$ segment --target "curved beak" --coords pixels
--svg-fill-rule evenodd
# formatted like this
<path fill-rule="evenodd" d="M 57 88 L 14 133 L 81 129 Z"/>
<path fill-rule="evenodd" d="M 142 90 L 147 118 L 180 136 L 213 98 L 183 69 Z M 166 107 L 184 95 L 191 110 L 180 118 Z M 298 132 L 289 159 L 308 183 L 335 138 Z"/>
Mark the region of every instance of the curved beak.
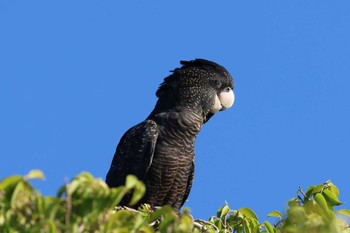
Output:
<path fill-rule="evenodd" d="M 219 93 L 218 96 L 219 99 L 221 104 L 221 108 L 220 111 L 226 110 L 227 109 L 231 107 L 232 107 L 233 103 L 234 103 L 235 97 L 233 90 L 230 88 L 228 88 Z"/>

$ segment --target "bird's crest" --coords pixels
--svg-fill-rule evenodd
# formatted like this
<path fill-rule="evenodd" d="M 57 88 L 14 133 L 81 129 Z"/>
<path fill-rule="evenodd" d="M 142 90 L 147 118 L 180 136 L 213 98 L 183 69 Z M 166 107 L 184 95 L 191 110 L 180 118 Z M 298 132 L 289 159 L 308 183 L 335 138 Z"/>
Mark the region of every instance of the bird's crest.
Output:
<path fill-rule="evenodd" d="M 216 63 L 208 60 L 202 59 L 194 59 L 196 60 L 184 61 L 180 61 L 180 64 L 184 65 L 179 69 L 183 69 L 191 67 L 202 67 L 202 68 L 206 67 L 210 67 L 216 69 L 222 69 L 223 67 Z"/>
<path fill-rule="evenodd" d="M 181 67 L 173 70 L 171 70 L 172 74 L 165 78 L 163 83 L 161 83 L 156 93 L 157 97 L 163 96 L 161 95 L 172 90 L 176 90 L 178 87 L 179 79 L 177 74 L 188 69 L 198 68 L 209 72 L 220 73 L 220 74 L 225 76 L 229 75 L 228 71 L 222 66 L 214 62 L 208 60 L 202 59 L 194 59 L 196 60 L 184 61 L 180 61 Z"/>

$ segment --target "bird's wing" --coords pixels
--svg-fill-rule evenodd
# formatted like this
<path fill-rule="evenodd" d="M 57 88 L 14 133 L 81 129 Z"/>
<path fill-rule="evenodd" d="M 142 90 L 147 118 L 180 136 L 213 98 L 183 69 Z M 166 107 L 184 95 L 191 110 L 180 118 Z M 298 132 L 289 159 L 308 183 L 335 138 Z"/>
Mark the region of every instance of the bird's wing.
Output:
<path fill-rule="evenodd" d="M 184 197 L 183 198 L 181 206 L 183 206 L 189 195 L 192 185 L 194 177 L 194 162 L 193 160 L 190 172 L 188 177 L 186 190 L 185 193 Z"/>
<path fill-rule="evenodd" d="M 147 120 L 129 129 L 123 136 L 120 141 L 118 145 L 109 171 L 106 178 L 106 183 L 111 187 L 116 187 L 125 184 L 126 175 L 131 174 L 136 175 L 142 181 L 146 175 L 149 168 L 152 162 L 153 157 L 156 143 L 158 136 L 158 129 L 157 124 L 151 120 Z"/>

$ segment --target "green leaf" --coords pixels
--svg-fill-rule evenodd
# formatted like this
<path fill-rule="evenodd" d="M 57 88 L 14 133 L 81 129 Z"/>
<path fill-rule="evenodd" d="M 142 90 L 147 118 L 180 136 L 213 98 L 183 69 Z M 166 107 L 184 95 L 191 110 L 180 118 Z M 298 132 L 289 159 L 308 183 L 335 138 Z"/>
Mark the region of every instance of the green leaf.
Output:
<path fill-rule="evenodd" d="M 91 183 L 94 179 L 94 177 L 89 173 L 85 171 L 82 172 L 77 176 L 73 179 L 77 179 L 81 181 L 79 182 L 86 182 Z"/>
<path fill-rule="evenodd" d="M 136 186 L 134 190 L 132 198 L 130 202 L 130 205 L 134 205 L 139 202 L 144 195 L 146 190 L 146 188 L 144 184 L 139 181 L 137 181 Z"/>
<path fill-rule="evenodd" d="M 263 223 L 263 224 L 268 233 L 274 233 L 276 231 L 275 227 L 272 226 L 270 222 L 266 221 Z"/>
<path fill-rule="evenodd" d="M 221 219 L 217 218 L 219 219 L 217 219 L 214 221 L 214 225 L 220 230 L 222 229 L 222 223 Z"/>
<path fill-rule="evenodd" d="M 122 186 L 115 188 L 111 188 L 110 196 L 113 201 L 111 203 L 112 206 L 118 205 L 121 201 L 125 195 L 126 191 L 125 192 L 125 187 L 123 186 Z"/>
<path fill-rule="evenodd" d="M 67 190 L 69 195 L 72 195 L 78 188 L 80 183 L 79 180 L 75 179 L 69 184 L 68 185 L 68 190 Z"/>
<path fill-rule="evenodd" d="M 56 196 L 58 197 L 62 197 L 64 193 L 65 195 L 66 193 L 66 186 L 64 185 L 62 185 L 59 189 Z"/>
<path fill-rule="evenodd" d="M 221 214 L 222 211 L 225 206 L 221 206 L 217 211 L 217 212 L 216 216 L 220 218 Z"/>
<path fill-rule="evenodd" d="M 336 195 L 337 194 L 335 194 L 328 189 L 325 189 L 322 193 L 323 195 L 330 205 L 334 206 L 335 205 L 340 205 L 344 203 L 340 201 Z"/>
<path fill-rule="evenodd" d="M 314 199 L 320 208 L 325 212 L 327 216 L 329 215 L 329 211 L 326 199 L 324 197 L 321 193 L 316 193 L 314 197 Z"/>
<path fill-rule="evenodd" d="M 222 209 L 220 216 L 220 218 L 221 218 L 227 215 L 227 214 L 230 210 L 229 206 L 226 204 Z"/>
<path fill-rule="evenodd" d="M 297 199 L 295 198 L 293 198 L 288 201 L 288 205 L 289 207 L 293 207 L 300 206 L 300 205 Z"/>
<path fill-rule="evenodd" d="M 11 176 L 6 178 L 1 181 L 0 186 L 0 190 L 6 190 L 10 188 L 10 189 L 15 187 L 22 179 L 22 177 L 18 175 L 14 176 Z"/>
<path fill-rule="evenodd" d="M 45 197 L 44 200 L 46 208 L 45 211 L 45 215 L 48 220 L 53 221 L 55 220 L 56 216 L 57 213 L 60 208 L 62 208 L 62 204 L 58 198 L 50 197 Z"/>
<path fill-rule="evenodd" d="M 290 208 L 287 210 L 287 219 L 292 219 L 292 222 L 301 222 L 305 221 L 306 211 L 307 210 L 303 207 L 299 206 L 295 206 Z"/>
<path fill-rule="evenodd" d="M 253 219 L 249 219 L 250 221 L 250 228 L 253 230 L 251 231 L 255 233 L 257 232 L 261 232 L 259 231 L 260 227 L 259 222 L 257 220 Z"/>
<path fill-rule="evenodd" d="M 331 182 L 328 183 L 328 188 L 326 189 L 328 189 L 338 197 L 339 195 L 339 191 L 337 187 Z"/>
<path fill-rule="evenodd" d="M 132 175 L 128 175 L 126 178 L 126 182 L 125 186 L 127 189 L 131 189 L 135 187 L 139 181 L 136 176 Z"/>
<path fill-rule="evenodd" d="M 279 211 L 275 210 L 271 212 L 266 216 L 271 217 L 277 217 L 281 219 L 282 217 L 282 215 Z"/>
<path fill-rule="evenodd" d="M 236 210 L 237 211 L 233 211 L 233 214 L 230 214 L 226 219 L 226 223 L 227 223 L 231 226 L 233 227 L 239 225 L 243 221 L 244 217 L 243 215 Z"/>
<path fill-rule="evenodd" d="M 305 194 L 309 199 L 311 195 L 312 195 L 313 191 L 314 190 L 316 186 L 313 185 L 311 186 L 306 190 Z"/>
<path fill-rule="evenodd" d="M 341 209 L 336 212 L 336 213 L 340 214 L 345 215 L 350 218 L 350 210 L 346 209 Z"/>
<path fill-rule="evenodd" d="M 238 210 L 246 217 L 257 220 L 258 222 L 258 217 L 256 215 L 253 211 L 254 210 L 252 210 L 248 208 L 242 208 Z"/>
<path fill-rule="evenodd" d="M 45 178 L 44 174 L 41 170 L 35 169 L 36 170 L 31 170 L 25 177 L 25 179 L 39 179 L 44 180 Z"/>
<path fill-rule="evenodd" d="M 316 188 L 315 186 L 312 192 L 312 194 L 320 193 L 324 188 L 324 186 L 322 183 L 321 185 L 317 185 Z"/>
<path fill-rule="evenodd" d="M 208 221 L 212 223 L 214 223 L 216 219 L 216 218 L 217 217 L 214 216 L 210 217 Z"/>
<path fill-rule="evenodd" d="M 56 233 L 57 231 L 57 227 L 54 221 L 53 220 L 49 220 L 48 222 L 49 226 L 49 230 L 50 228 L 49 232 L 52 233 Z"/>
<path fill-rule="evenodd" d="M 243 230 L 244 228 L 244 233 L 251 233 L 252 231 L 251 226 L 250 228 L 250 224 L 248 220 L 249 219 L 244 219 Z"/>
<path fill-rule="evenodd" d="M 163 219 L 162 220 L 159 226 L 160 233 L 161 232 L 171 232 L 174 227 L 175 222 L 177 218 L 177 216 L 175 215 L 168 215 Z"/>
<path fill-rule="evenodd" d="M 44 208 L 45 210 L 44 202 L 44 198 L 40 195 L 39 197 L 38 195 L 36 199 L 35 197 L 35 205 L 37 209 L 38 214 L 43 215 L 44 215 Z"/>
<path fill-rule="evenodd" d="M 12 194 L 11 201 L 11 208 L 14 209 L 15 209 L 17 201 L 18 203 L 18 198 L 22 195 L 20 195 L 25 189 L 24 183 L 23 182 L 19 182 L 16 186 Z"/>
<path fill-rule="evenodd" d="M 167 206 L 163 206 L 165 207 L 161 207 L 161 208 L 156 210 L 151 214 L 150 218 L 150 222 L 152 222 L 160 218 L 161 216 L 174 214 L 174 210 L 171 207 Z"/>
<path fill-rule="evenodd" d="M 181 232 L 194 232 L 192 231 L 193 227 L 193 220 L 190 216 L 186 214 L 182 214 L 178 225 L 177 226 L 178 231 Z"/>

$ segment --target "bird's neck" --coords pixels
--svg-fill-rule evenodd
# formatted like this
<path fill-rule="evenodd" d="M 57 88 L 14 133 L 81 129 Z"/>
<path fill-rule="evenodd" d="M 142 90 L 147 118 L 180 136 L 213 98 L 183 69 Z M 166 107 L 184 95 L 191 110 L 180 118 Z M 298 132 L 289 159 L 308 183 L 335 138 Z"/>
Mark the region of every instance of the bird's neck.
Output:
<path fill-rule="evenodd" d="M 200 109 L 192 109 L 185 106 L 179 106 L 161 111 L 156 111 L 156 109 L 152 112 L 148 118 L 156 122 L 164 131 L 173 132 L 174 134 L 181 135 L 195 139 L 199 132 L 203 124 L 204 118 L 203 120 L 203 115 Z"/>

